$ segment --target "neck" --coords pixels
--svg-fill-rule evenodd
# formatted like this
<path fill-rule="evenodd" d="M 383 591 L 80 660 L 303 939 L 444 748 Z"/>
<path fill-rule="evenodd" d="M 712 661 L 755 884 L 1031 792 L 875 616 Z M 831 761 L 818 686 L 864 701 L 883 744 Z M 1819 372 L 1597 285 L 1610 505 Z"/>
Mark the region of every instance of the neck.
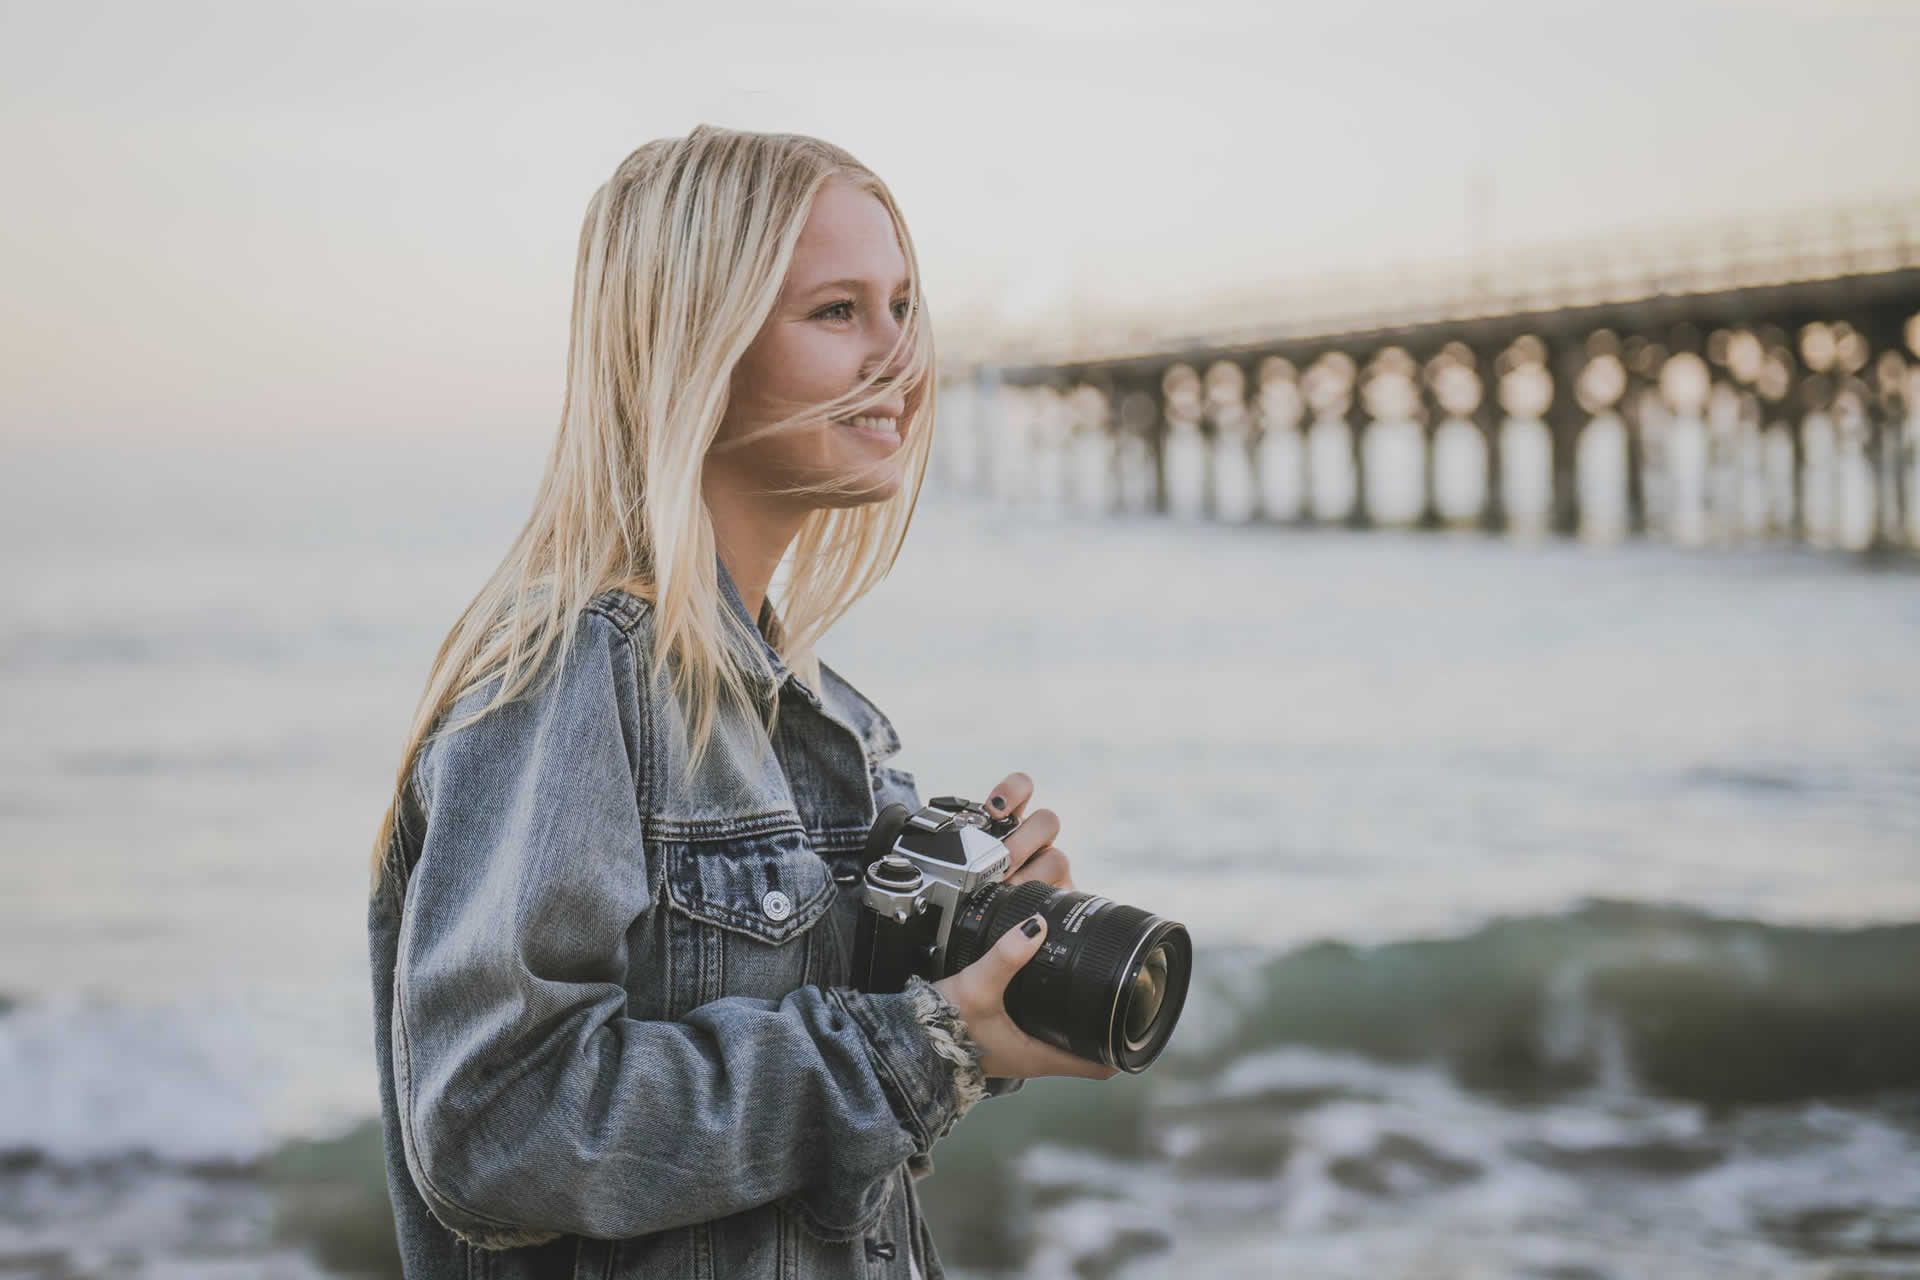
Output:
<path fill-rule="evenodd" d="M 751 619 L 758 620 L 774 572 L 803 523 L 807 512 L 771 503 L 724 481 L 724 476 L 710 464 L 703 475 L 703 491 L 714 529 L 718 553 Z"/>

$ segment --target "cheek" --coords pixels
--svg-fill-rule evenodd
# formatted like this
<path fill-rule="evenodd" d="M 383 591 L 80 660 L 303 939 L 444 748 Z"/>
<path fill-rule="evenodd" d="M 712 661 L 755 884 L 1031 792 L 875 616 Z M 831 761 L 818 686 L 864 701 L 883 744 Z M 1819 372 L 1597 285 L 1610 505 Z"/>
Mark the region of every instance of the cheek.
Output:
<path fill-rule="evenodd" d="M 769 351 L 768 377 L 789 400 L 806 403 L 823 403 L 844 392 L 855 383 L 859 351 L 855 343 L 820 327 L 803 327 L 781 339 L 776 349 Z"/>
<path fill-rule="evenodd" d="M 736 369 L 733 380 L 733 398 L 756 422 L 775 416 L 775 408 L 783 390 L 783 365 L 776 352 L 763 347 L 748 351 Z"/>
<path fill-rule="evenodd" d="M 857 383 L 860 354 L 854 343 L 822 326 L 798 325 L 762 334 L 743 356 L 732 379 L 732 405 L 728 416 L 736 418 L 742 429 L 768 424 L 834 398 Z M 780 469 L 826 465 L 835 446 L 831 425 L 821 421 L 760 442 L 752 450 L 760 464 Z"/>
<path fill-rule="evenodd" d="M 790 477 L 831 465 L 833 427 L 823 422 L 807 421 L 762 438 L 748 445 L 742 460 L 771 477 Z M 751 404 L 745 410 L 753 427 L 770 426 L 826 398 L 809 380 L 797 377 L 790 368 L 783 378 L 762 380 L 755 388 Z"/>

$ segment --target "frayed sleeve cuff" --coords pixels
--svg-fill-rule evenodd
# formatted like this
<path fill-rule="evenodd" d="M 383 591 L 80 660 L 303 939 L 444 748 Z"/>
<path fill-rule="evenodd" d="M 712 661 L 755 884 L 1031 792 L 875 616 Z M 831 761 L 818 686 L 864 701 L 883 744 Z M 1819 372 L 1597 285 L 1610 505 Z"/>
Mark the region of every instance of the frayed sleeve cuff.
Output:
<path fill-rule="evenodd" d="M 914 1139 L 917 1155 L 925 1155 L 975 1103 L 989 1096 L 978 1044 L 971 1038 L 957 1008 L 924 979 L 912 974 L 902 993 L 874 994 L 838 987 L 833 994 L 866 1034 L 875 1069 L 902 1125 Z"/>

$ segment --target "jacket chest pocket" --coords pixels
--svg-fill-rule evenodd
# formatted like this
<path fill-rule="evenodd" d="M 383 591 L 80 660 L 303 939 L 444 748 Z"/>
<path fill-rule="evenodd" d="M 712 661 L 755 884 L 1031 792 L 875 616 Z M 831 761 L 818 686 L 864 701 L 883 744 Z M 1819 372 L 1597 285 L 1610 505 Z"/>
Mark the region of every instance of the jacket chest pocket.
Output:
<path fill-rule="evenodd" d="M 749 835 L 671 843 L 664 848 L 668 908 L 672 1017 L 726 995 L 776 1000 L 818 978 L 828 967 L 833 931 L 815 927 L 833 906 L 837 887 L 828 868 L 801 830 L 787 829 Z"/>

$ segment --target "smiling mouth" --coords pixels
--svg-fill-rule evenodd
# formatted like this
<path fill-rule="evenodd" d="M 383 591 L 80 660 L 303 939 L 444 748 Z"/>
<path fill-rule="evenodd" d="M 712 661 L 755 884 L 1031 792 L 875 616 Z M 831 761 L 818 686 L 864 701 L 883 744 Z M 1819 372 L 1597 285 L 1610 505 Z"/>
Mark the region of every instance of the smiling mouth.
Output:
<path fill-rule="evenodd" d="M 838 425 L 846 426 L 867 434 L 895 439 L 900 439 L 899 420 L 895 417 L 872 415 L 865 415 L 854 418 L 835 420 Z"/>

